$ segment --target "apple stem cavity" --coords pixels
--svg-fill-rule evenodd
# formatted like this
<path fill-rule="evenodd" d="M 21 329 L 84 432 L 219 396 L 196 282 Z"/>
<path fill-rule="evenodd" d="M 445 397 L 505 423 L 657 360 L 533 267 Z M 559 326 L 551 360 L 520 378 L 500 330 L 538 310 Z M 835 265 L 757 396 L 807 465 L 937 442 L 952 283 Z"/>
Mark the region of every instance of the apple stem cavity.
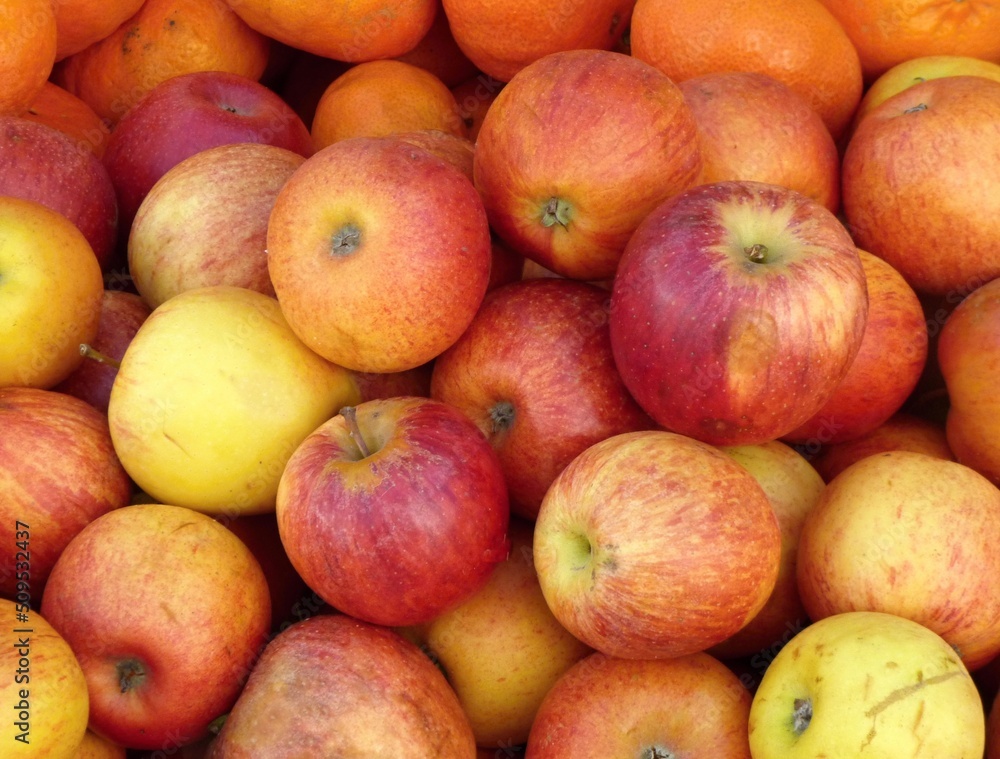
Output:
<path fill-rule="evenodd" d="M 118 663 L 116 667 L 121 693 L 125 693 L 140 686 L 144 680 L 145 676 L 145 670 L 140 661 L 136 659 L 128 659 Z"/>
<path fill-rule="evenodd" d="M 813 710 L 811 700 L 807 699 L 795 699 L 793 703 L 792 728 L 796 736 L 800 736 L 810 725 L 813 714 Z"/>
<path fill-rule="evenodd" d="M 79 350 L 80 354 L 87 358 L 113 367 L 119 370 L 121 365 L 119 361 L 106 355 L 95 349 L 87 343 L 81 343 Z"/>
<path fill-rule="evenodd" d="M 349 435 L 356 445 L 363 459 L 370 456 L 370 451 L 361 433 L 356 417 L 356 408 L 352 406 L 348 406 L 341 409 L 340 413 L 344 418 L 347 424 Z"/>
<path fill-rule="evenodd" d="M 769 251 L 766 245 L 758 243 L 744 248 L 744 252 L 747 256 L 748 260 L 755 263 L 764 263 L 766 262 Z"/>
<path fill-rule="evenodd" d="M 541 222 L 544 227 L 551 227 L 557 223 L 564 228 L 568 228 L 571 214 L 570 213 L 571 208 L 569 204 L 558 198 L 552 197 L 547 202 L 543 209 L 543 213 L 541 218 Z"/>
<path fill-rule="evenodd" d="M 360 247 L 361 237 L 361 232 L 360 228 L 353 224 L 348 223 L 342 227 L 333 234 L 331 241 L 331 254 L 335 256 L 346 256 L 352 254 Z"/>
<path fill-rule="evenodd" d="M 498 434 L 511 428 L 515 419 L 515 410 L 513 404 L 508 401 L 500 401 L 491 408 L 489 414 L 492 424 L 492 429 L 494 434 Z"/>

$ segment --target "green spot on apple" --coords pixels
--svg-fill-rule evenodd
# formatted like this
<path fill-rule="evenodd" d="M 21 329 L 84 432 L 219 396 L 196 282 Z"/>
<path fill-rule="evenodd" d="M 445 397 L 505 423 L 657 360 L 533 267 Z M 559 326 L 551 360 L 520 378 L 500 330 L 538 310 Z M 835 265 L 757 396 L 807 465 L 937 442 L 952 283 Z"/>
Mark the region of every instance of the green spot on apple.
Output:
<path fill-rule="evenodd" d="M 792 724 L 792 730 L 796 736 L 800 736 L 810 725 L 813 714 L 811 699 L 795 699 L 793 703 Z"/>
<path fill-rule="evenodd" d="M 563 200 L 558 198 L 552 197 L 545 204 L 542 211 L 541 222 L 544 227 L 551 227 L 557 224 L 567 229 L 572 217 L 570 204 Z"/>
<path fill-rule="evenodd" d="M 754 263 L 766 263 L 767 261 L 769 251 L 766 245 L 758 243 L 744 248 L 744 252 L 749 260 Z"/>
<path fill-rule="evenodd" d="M 121 693 L 126 693 L 141 686 L 145 677 L 145 670 L 142 664 L 138 659 L 130 658 L 117 663 L 116 669 Z"/>
<path fill-rule="evenodd" d="M 348 223 L 335 232 L 331 239 L 331 255 L 338 256 L 344 256 L 352 254 L 360 247 L 361 241 L 361 232 L 360 228 L 353 224 Z"/>

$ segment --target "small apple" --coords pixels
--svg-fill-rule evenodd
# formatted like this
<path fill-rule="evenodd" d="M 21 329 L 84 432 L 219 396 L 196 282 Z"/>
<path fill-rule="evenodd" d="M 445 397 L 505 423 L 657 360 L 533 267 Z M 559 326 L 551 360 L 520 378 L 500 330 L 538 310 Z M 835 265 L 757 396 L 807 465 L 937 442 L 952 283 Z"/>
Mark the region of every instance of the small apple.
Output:
<path fill-rule="evenodd" d="M 68 377 L 83 361 L 79 345 L 94 341 L 98 330 L 104 284 L 100 266 L 89 243 L 76 226 L 63 215 L 35 201 L 0 196 L 0 307 L 0 386 L 27 386 L 49 389 Z"/>
<path fill-rule="evenodd" d="M 458 409 L 428 398 L 401 397 L 367 402 L 346 408 L 306 437 L 288 460 L 279 481 L 276 511 L 282 543 L 298 573 L 319 596 L 339 611 L 376 624 L 403 626 L 425 623 L 462 602 L 485 584 L 496 565 L 507 557 L 509 545 L 506 535 L 509 517 L 507 492 L 498 458 L 481 432 Z"/>
<path fill-rule="evenodd" d="M 868 311 L 865 273 L 857 249 L 837 217 L 816 201 L 784 187 L 748 181 L 732 181 L 697 186 L 665 202 L 646 217 L 628 243 L 613 283 L 610 319 L 611 342 L 616 364 L 629 391 L 656 422 L 668 429 L 718 445 L 758 444 L 783 436 L 805 422 L 832 396 L 860 349 Z"/>
<path fill-rule="evenodd" d="M 90 727 L 101 736 L 131 748 L 156 749 L 171 741 L 180 746 L 206 736 L 209 724 L 233 705 L 266 638 L 271 615 L 267 582 L 253 554 L 234 534 L 206 515 L 178 506 L 149 504 L 117 509 L 91 522 L 66 547 L 53 570 L 41 604 L 41 613 L 72 647 L 84 672 L 90 697 Z"/>
<path fill-rule="evenodd" d="M 666 658 L 702 651 L 729 638 L 748 623 L 764 605 L 775 586 L 780 566 L 781 536 L 779 523 L 765 492 L 750 473 L 722 451 L 677 433 L 654 430 L 620 434 L 597 443 L 578 455 L 556 478 L 542 503 L 535 526 L 533 553 L 541 587 L 554 616 L 575 636 L 600 652 L 624 658 Z"/>
<path fill-rule="evenodd" d="M 771 662 L 753 698 L 749 718 L 749 740 L 753 759 L 813 759 L 818 756 L 889 758 L 924 755 L 938 759 L 964 759 L 983 756 L 985 725 L 983 706 L 973 680 L 953 649 L 939 636 L 915 622 L 891 614 L 858 611 L 835 615 L 811 624 L 793 638 Z"/>
<path fill-rule="evenodd" d="M 473 733 L 456 697 L 443 676 L 418 647 L 393 631 L 339 614 L 314 617 L 286 628 L 267 645 L 208 753 L 209 759 L 336 757 L 347 759 L 378 757 L 420 757 L 424 759 L 474 759 L 476 751 Z"/>
<path fill-rule="evenodd" d="M 266 242 L 268 220 L 276 197 L 283 185 L 305 159 L 302 155 L 274 145 L 259 143 L 233 143 L 203 150 L 177 163 L 155 183 L 138 208 L 128 241 L 128 267 L 139 293 L 152 309 L 184 290 L 216 285 L 230 285 L 275 295 L 268 272 Z"/>

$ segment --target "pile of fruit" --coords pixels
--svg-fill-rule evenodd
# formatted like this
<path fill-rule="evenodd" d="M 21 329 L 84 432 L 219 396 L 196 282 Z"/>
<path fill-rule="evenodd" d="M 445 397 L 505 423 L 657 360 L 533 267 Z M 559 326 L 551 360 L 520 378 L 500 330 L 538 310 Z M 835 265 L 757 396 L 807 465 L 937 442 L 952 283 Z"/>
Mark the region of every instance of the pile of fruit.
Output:
<path fill-rule="evenodd" d="M 0 0 L 0 756 L 48 759 L 375 759 L 788 759 L 826 757 L 1000 759 L 1000 168 L 1000 6 L 988 0 L 354 0 Z"/>

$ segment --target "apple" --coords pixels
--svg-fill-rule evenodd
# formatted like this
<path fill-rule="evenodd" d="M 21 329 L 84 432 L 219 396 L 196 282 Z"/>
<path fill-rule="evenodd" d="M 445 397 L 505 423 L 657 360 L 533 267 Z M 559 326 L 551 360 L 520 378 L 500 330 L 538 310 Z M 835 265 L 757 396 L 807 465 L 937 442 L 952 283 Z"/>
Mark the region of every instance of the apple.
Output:
<path fill-rule="evenodd" d="M 97 333 L 104 287 L 100 266 L 86 238 L 68 218 L 35 201 L 0 195 L 0 305 L 0 387 L 16 385 L 49 389 L 69 376 L 83 361 L 79 345 L 93 341 Z"/>
<path fill-rule="evenodd" d="M 410 756 L 428 759 L 474 759 L 476 750 L 472 731 L 455 695 L 440 672 L 418 647 L 393 631 L 339 614 L 315 617 L 288 627 L 268 644 L 209 751 L 209 759 L 241 759 L 248 756 L 287 759 L 304 756 L 353 758 L 384 756 Z"/>
<path fill-rule="evenodd" d="M 157 749 L 169 741 L 180 745 L 206 736 L 209 724 L 232 706 L 266 638 L 271 613 L 266 580 L 253 554 L 234 534 L 206 515 L 176 505 L 146 504 L 114 510 L 91 522 L 68 545 L 54 566 L 41 605 L 41 613 L 68 642 L 81 664 L 90 696 L 90 727 L 101 736 L 132 749 Z"/>
<path fill-rule="evenodd" d="M 516 282 L 491 292 L 460 339 L 435 360 L 431 380 L 431 396 L 462 410 L 482 431 L 499 455 L 515 513 L 534 520 L 544 496 L 557 474 L 586 447 L 617 434 L 651 428 L 655 425 L 630 396 L 619 375 L 613 359 L 608 332 L 608 293 L 593 285 L 565 279 L 549 278 Z"/>
<path fill-rule="evenodd" d="M 845 469 L 828 483 L 815 507 L 806 515 L 799 541 L 797 576 L 801 598 L 810 619 L 816 620 L 846 611 L 880 611 L 912 619 L 938 634 L 954 648 L 967 668 L 972 672 L 1000 654 L 1000 589 L 992 579 L 1000 572 L 1000 555 L 994 550 L 996 534 L 1000 534 L 1000 490 L 983 476 L 964 465 L 909 451 L 892 451 L 867 457 Z"/>
<path fill-rule="evenodd" d="M 627 388 L 649 415 L 663 427 L 717 445 L 745 445 L 769 441 L 789 433 L 816 413 L 835 391 L 860 349 L 868 312 L 865 272 L 855 245 L 837 217 L 816 201 L 784 187 L 748 181 L 730 181 L 697 186 L 663 203 L 647 216 L 629 241 L 613 283 L 609 324 L 614 359 Z"/>
<path fill-rule="evenodd" d="M 944 460 L 954 461 L 954 456 L 948 445 L 945 430 L 942 426 L 904 411 L 895 414 L 872 431 L 852 440 L 820 447 L 815 451 L 805 451 L 814 454 L 809 460 L 827 483 L 838 474 L 852 464 L 864 458 L 878 453 L 901 450 L 926 454 Z"/>
<path fill-rule="evenodd" d="M 996 393 L 994 379 L 1000 369 L 1000 342 L 997 331 L 1000 326 L 1000 280 L 991 280 L 975 290 L 957 305 L 943 326 L 938 344 L 938 363 L 946 385 L 949 402 L 945 428 L 948 445 L 958 460 L 1000 484 L 1000 444 L 997 412 L 1000 408 Z"/>
<path fill-rule="evenodd" d="M 128 266 L 138 292 L 152 309 L 184 290 L 216 285 L 232 285 L 275 295 L 268 272 L 266 242 L 268 220 L 278 191 L 306 158 L 288 149 L 262 143 L 233 143 L 203 150 L 177 163 L 156 182 L 138 208 L 128 241 Z"/>
<path fill-rule="evenodd" d="M 77 226 L 89 243 L 103 270 L 110 265 L 116 242 L 118 215 L 115 191 L 107 171 L 99 158 L 88 150 L 80 150 L 71 137 L 47 125 L 14 116 L 1 116 L 0 121 L 0 194 L 34 200 L 62 214 Z"/>
<path fill-rule="evenodd" d="M 51 569 L 70 540 L 91 521 L 105 513 L 128 504 L 131 493 L 131 482 L 116 455 L 105 415 L 80 399 L 58 392 L 33 388 L 9 387 L 0 390 L 0 478 L 0 596 L 15 599 L 21 579 L 29 579 L 33 597 L 40 598 Z M 13 570 L 23 562 L 31 569 L 28 578 Z"/>
<path fill-rule="evenodd" d="M 518 281 L 523 278 L 524 267 L 528 260 L 520 253 L 516 251 L 493 234 L 491 238 L 491 263 L 490 276 L 487 288 L 487 293 L 504 285 Z"/>
<path fill-rule="evenodd" d="M 645 215 L 664 200 L 693 185 L 702 166 L 695 120 L 677 85 L 654 67 L 621 53 L 601 50 L 573 50 L 549 54 L 525 67 L 499 93 L 486 114 L 476 140 L 474 176 L 494 232 L 527 257 L 564 276 L 585 280 L 611 278 L 629 237 Z"/>
<path fill-rule="evenodd" d="M 840 156 L 834 140 L 819 114 L 801 94 L 772 76 L 748 71 L 719 71 L 684 80 L 677 83 L 696 122 L 703 164 L 699 184 L 731 180 L 754 180 L 788 187 L 810 197 L 836 213 L 840 204 Z"/>
<path fill-rule="evenodd" d="M 91 152 L 99 158 L 103 156 L 110 130 L 108 126 L 85 101 L 48 79 L 27 110 L 20 117 L 50 126 L 70 136 L 79 152 Z"/>
<path fill-rule="evenodd" d="M 145 320 L 126 349 L 110 395 L 108 415 L 112 439 L 121 462 L 136 484 L 156 500 L 213 514 L 235 515 L 273 511 L 280 474 L 298 444 L 340 408 L 356 399 L 354 386 L 345 370 L 322 359 L 306 347 L 289 328 L 275 299 L 248 289 L 222 285 L 185 291 L 163 303 Z"/>
<path fill-rule="evenodd" d="M 426 69 L 450 88 L 454 87 L 475 76 L 479 73 L 478 69 L 461 50 L 452 35 L 448 19 L 440 0 L 435 0 L 436 11 L 433 22 L 427 32 L 417 45 L 404 54 L 395 57 L 399 60 Z"/>
<path fill-rule="evenodd" d="M 894 266 L 918 293 L 943 295 L 952 290 L 979 284 L 1000 275 L 1000 255 L 995 244 L 1000 230 L 1000 136 L 995 127 L 1000 118 L 1000 82 L 977 76 L 955 76 L 933 79 L 908 87 L 871 110 L 859 124 L 845 148 L 842 167 L 843 212 L 856 243 Z"/>
<path fill-rule="evenodd" d="M 284 76 L 275 89 L 281 97 L 299 116 L 305 125 L 312 124 L 317 104 L 323 93 L 332 81 L 347 70 L 352 64 L 313 54 L 293 47 Z"/>
<path fill-rule="evenodd" d="M 473 180 L 473 165 L 475 149 L 474 143 L 468 139 L 439 129 L 426 129 L 420 130 L 394 133 L 392 137 L 424 149 L 433 154 L 451 163 L 457 168 L 471 181 Z"/>
<path fill-rule="evenodd" d="M 702 651 L 734 635 L 765 605 L 780 572 L 781 528 L 765 492 L 748 471 L 719 449 L 673 432 L 653 430 L 620 434 L 593 445 L 579 455 L 557 476 L 541 505 L 535 526 L 533 552 L 541 589 L 554 615 L 572 634 L 598 651 L 622 658 L 668 658 Z"/>
<path fill-rule="evenodd" d="M 3 644 L 0 648 L 0 667 L 5 674 L 0 687 L 0 699 L 6 707 L 3 756 L 12 758 L 27 757 L 34 759 L 72 759 L 77 756 L 77 748 L 83 740 L 88 725 L 89 697 L 84 673 L 71 646 L 44 616 L 19 603 L 6 599 L 0 599 L 0 622 L 3 626 Z"/>
<path fill-rule="evenodd" d="M 753 759 L 806 759 L 824 755 L 834 757 L 862 756 L 881 759 L 922 755 L 943 759 L 958 759 L 983 756 L 985 723 L 982 703 L 973 681 L 957 654 L 940 636 L 913 621 L 890 614 L 858 611 L 835 615 L 811 624 L 789 642 L 769 666 L 752 701 L 749 718 L 749 741 Z"/>
<path fill-rule="evenodd" d="M 276 512 L 281 540 L 297 572 L 318 595 L 337 610 L 375 624 L 401 626 L 425 623 L 462 602 L 485 584 L 497 563 L 506 559 L 510 547 L 506 536 L 509 514 L 507 491 L 497 456 L 477 427 L 455 408 L 429 398 L 401 397 L 367 402 L 344 409 L 305 438 L 292 454 L 279 479 Z"/>
<path fill-rule="evenodd" d="M 751 695 L 728 668 L 708 654 L 699 652 L 674 658 L 644 661 L 619 659 L 596 652 L 575 665 L 556 682 L 543 701 L 530 734 L 524 759 L 571 759 L 582 756 L 669 759 L 676 757 L 725 757 L 729 759 L 751 759 L 746 726 L 751 704 Z"/>
<path fill-rule="evenodd" d="M 867 320 L 860 348 L 847 373 L 823 406 L 810 419 L 782 437 L 787 441 L 806 444 L 813 439 L 826 444 L 855 439 L 875 429 L 900 410 L 913 393 L 923 373 L 928 355 L 928 328 L 921 301 L 902 275 L 885 261 L 859 248 L 866 279 L 869 306 Z"/>
<path fill-rule="evenodd" d="M 199 71 L 174 76 L 158 84 L 123 115 L 109 138 L 103 160 L 116 191 L 120 216 L 120 230 L 125 241 L 141 202 L 159 178 L 182 160 L 205 149 L 238 142 L 264 143 L 287 149 L 305 156 L 311 155 L 313 148 L 308 129 L 295 112 L 274 92 L 255 80 L 237 74 L 221 71 Z"/>
<path fill-rule="evenodd" d="M 460 605 L 425 624 L 399 630 L 402 634 L 425 650 L 445 674 L 470 722 L 478 745 L 498 747 L 524 745 L 542 699 L 563 673 L 592 650 L 564 629 L 550 611 L 540 588 L 532 557 L 533 525 L 515 517 L 509 525 L 510 556 L 496 567 L 485 586 Z"/>
<path fill-rule="evenodd" d="M 824 481 L 808 461 L 791 447 L 779 441 L 771 441 L 763 444 L 722 448 L 722 450 L 753 475 L 764 491 L 777 517 L 781 533 L 781 553 L 779 574 L 772 592 L 763 608 L 737 633 L 711 649 L 710 653 L 726 660 L 765 652 L 792 630 L 797 630 L 809 622 L 799 595 L 796 576 L 797 553 L 800 535 L 805 518 L 816 505 L 825 487 Z"/>
<path fill-rule="evenodd" d="M 141 325 L 152 311 L 139 295 L 128 291 L 104 289 L 102 300 L 97 333 L 89 345 L 90 351 L 83 349 L 86 355 L 93 359 L 83 361 L 78 368 L 52 389 L 84 400 L 100 411 L 107 413 L 111 390 L 117 371 L 117 363 L 121 360 L 128 345 Z"/>
<path fill-rule="evenodd" d="M 504 87 L 505 83 L 483 73 L 479 73 L 450 88 L 457 102 L 460 117 L 468 129 L 468 137 L 472 142 L 476 142 L 486 113 L 499 92 Z"/>
<path fill-rule="evenodd" d="M 453 165 L 417 147 L 393 138 L 354 138 L 334 143 L 305 161 L 280 191 L 269 221 L 267 239 L 269 273 L 283 313 L 293 331 L 313 350 L 336 364 L 355 371 L 385 373 L 403 371 L 429 362 L 457 340 L 478 310 L 488 285 L 491 256 L 489 228 L 482 202 L 471 181 Z"/>
<path fill-rule="evenodd" d="M 88 729 L 85 733 L 82 741 L 73 755 L 73 759 L 127 759 L 126 748 L 104 738 Z"/>
<path fill-rule="evenodd" d="M 431 379 L 433 368 L 433 361 L 406 371 L 391 373 L 373 373 L 348 371 L 357 392 L 358 403 L 372 400 L 404 396 L 430 397 Z"/>

